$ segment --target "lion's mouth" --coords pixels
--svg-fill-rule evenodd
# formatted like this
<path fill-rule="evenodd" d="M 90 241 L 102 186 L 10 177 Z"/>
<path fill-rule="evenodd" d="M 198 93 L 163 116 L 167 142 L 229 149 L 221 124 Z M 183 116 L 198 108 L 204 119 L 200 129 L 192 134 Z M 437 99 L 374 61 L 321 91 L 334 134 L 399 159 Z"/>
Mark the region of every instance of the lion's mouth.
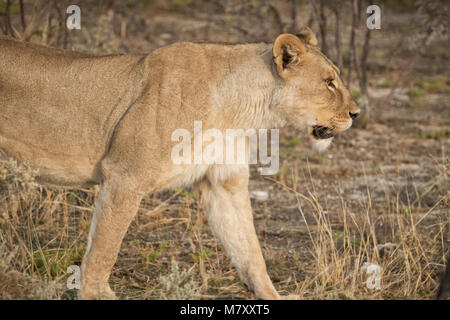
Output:
<path fill-rule="evenodd" d="M 331 128 L 323 126 L 316 125 L 312 127 L 312 134 L 315 138 L 320 139 L 327 139 L 332 138 L 335 134 L 335 133 Z"/>

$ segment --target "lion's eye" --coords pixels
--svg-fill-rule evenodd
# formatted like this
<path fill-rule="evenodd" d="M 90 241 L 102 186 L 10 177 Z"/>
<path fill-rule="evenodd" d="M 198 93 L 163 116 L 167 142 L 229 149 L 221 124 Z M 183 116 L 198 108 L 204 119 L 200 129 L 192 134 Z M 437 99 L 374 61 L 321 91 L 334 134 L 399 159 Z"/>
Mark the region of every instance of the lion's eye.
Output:
<path fill-rule="evenodd" d="M 333 89 L 336 89 L 336 87 L 334 83 L 333 84 L 334 79 L 330 79 L 332 78 L 325 80 L 327 85 L 328 86 Z"/>

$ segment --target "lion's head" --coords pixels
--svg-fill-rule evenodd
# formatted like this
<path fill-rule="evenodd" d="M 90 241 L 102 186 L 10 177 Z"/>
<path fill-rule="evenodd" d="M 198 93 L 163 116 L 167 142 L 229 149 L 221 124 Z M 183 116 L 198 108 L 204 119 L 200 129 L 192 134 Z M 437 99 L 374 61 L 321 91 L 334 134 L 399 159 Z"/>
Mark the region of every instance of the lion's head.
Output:
<path fill-rule="evenodd" d="M 281 34 L 276 40 L 273 47 L 273 58 L 280 78 L 280 95 L 283 99 L 281 110 L 283 118 L 288 122 L 296 126 L 302 126 L 306 124 L 309 128 L 309 132 L 318 149 L 322 149 L 328 146 L 336 132 L 343 131 L 351 127 L 353 119 L 359 115 L 360 109 L 341 79 L 339 70 L 320 50 L 317 45 L 317 39 L 309 28 L 303 28 L 300 34 L 296 36 L 292 34 Z"/>

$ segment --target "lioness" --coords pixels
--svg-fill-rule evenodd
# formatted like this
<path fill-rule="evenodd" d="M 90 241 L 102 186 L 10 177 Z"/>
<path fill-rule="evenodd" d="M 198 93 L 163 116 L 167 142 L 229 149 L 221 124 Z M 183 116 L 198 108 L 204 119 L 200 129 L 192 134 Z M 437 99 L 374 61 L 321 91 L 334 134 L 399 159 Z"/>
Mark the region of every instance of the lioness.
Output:
<path fill-rule="evenodd" d="M 174 164 L 171 160 L 171 133 L 178 128 L 192 128 L 194 121 L 202 121 L 203 127 L 224 130 L 228 128 L 272 128 L 292 124 L 297 127 L 308 127 L 312 139 L 321 147 L 327 146 L 336 132 L 348 129 L 360 110 L 340 77 L 338 68 L 319 51 L 316 36 L 306 27 L 299 35 L 281 34 L 273 44 L 242 44 L 230 45 L 181 42 L 159 49 L 148 55 L 119 55 L 97 56 L 59 50 L 0 37 L 0 150 L 8 156 L 28 163 L 38 169 L 38 182 L 62 186 L 101 185 L 88 238 L 87 249 L 81 265 L 82 281 L 79 297 L 85 299 L 111 299 L 116 297 L 107 282 L 124 236 L 145 194 L 182 185 L 193 185 L 215 235 L 221 242 L 244 283 L 261 299 L 280 299 L 267 273 L 265 263 L 254 227 L 248 189 L 249 165 L 201 164 Z"/>

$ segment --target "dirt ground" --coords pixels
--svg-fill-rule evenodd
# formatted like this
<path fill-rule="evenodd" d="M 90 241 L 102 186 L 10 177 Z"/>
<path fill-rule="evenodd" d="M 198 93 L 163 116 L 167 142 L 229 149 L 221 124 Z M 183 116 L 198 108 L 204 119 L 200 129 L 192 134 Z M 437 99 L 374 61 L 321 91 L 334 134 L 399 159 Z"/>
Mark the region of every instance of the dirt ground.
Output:
<path fill-rule="evenodd" d="M 268 191 L 268 201 L 252 200 L 255 224 L 271 278 L 280 294 L 297 294 L 306 299 L 430 299 L 435 295 L 449 246 L 450 224 L 449 158 L 450 138 L 450 80 L 448 35 L 431 37 L 424 48 L 417 48 L 424 27 L 414 5 L 399 7 L 386 5 L 382 10 L 382 29 L 373 31 L 368 61 L 369 113 L 357 126 L 337 136 L 330 149 L 323 154 L 312 151 L 306 132 L 288 128 L 280 129 L 280 170 L 275 176 L 261 176 L 253 165 L 250 190 Z M 252 294 L 245 288 L 219 243 L 215 239 L 190 189 L 166 191 L 146 197 L 126 236 L 110 281 L 112 288 L 121 299 L 162 299 L 185 298 L 216 299 L 253 299 Z M 3 162 L 0 168 L 0 182 L 4 183 L 0 199 L 0 295 L 3 299 L 75 299 L 77 290 L 67 290 L 67 266 L 80 264 L 97 193 L 96 189 L 49 189 L 27 184 L 31 170 L 11 162 Z M 90 9 L 83 13 L 82 31 L 70 31 L 67 48 L 96 53 L 143 53 L 180 40 L 240 42 L 245 41 L 272 41 L 277 33 L 268 11 L 259 11 L 265 19 L 256 19 L 251 10 L 242 17 L 229 10 L 190 1 L 173 1 L 170 7 L 163 0 L 136 7 L 137 1 L 102 2 L 97 7 L 86 1 Z M 371 275 L 365 268 L 371 263 L 380 266 L 380 286 L 371 290 L 367 282 Z M 285 26 L 289 23 L 291 9 L 287 2 L 275 5 Z M 342 39 L 344 54 L 350 28 L 350 15 L 345 13 L 342 24 Z M 308 19 L 308 4 L 301 1 L 297 21 L 304 22 Z M 350 86 L 356 99 L 362 94 L 354 76 Z M 39 42 L 44 36 L 37 31 L 30 40 Z M 329 44 L 334 41 L 334 32 L 330 23 Z M 12 23 L 20 25 L 16 14 Z M 55 40 L 52 45 L 63 46 Z"/>

